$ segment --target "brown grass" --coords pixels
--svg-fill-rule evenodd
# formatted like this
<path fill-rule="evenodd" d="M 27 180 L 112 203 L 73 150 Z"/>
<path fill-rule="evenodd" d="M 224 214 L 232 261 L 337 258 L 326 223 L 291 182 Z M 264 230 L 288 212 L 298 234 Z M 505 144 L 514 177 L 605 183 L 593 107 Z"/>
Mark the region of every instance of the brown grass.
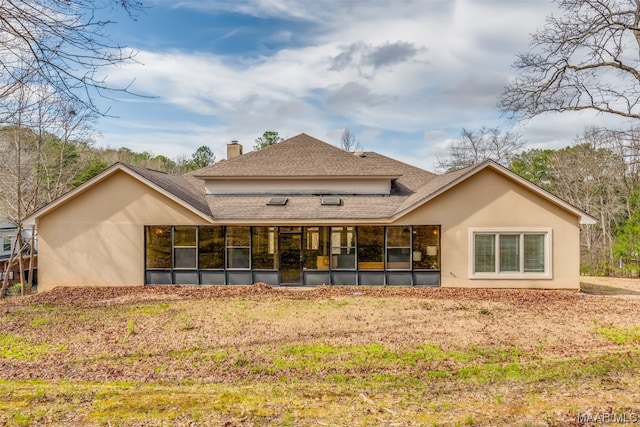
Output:
<path fill-rule="evenodd" d="M 589 277 L 580 292 L 383 288 L 322 288 L 301 292 L 273 289 L 266 286 L 211 288 L 165 287 L 118 289 L 62 289 L 0 303 L 0 422 L 12 425 L 116 424 L 125 425 L 220 425 L 355 425 L 578 425 L 576 416 L 582 412 L 602 413 L 609 411 L 640 412 L 640 321 L 637 316 L 640 288 L 634 281 L 609 283 Z"/>

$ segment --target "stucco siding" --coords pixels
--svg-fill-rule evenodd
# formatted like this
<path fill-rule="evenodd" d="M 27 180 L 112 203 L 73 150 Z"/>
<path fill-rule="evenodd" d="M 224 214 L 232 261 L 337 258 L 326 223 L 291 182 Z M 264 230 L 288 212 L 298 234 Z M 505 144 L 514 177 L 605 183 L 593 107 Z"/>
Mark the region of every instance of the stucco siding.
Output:
<path fill-rule="evenodd" d="M 460 184 L 399 219 L 396 224 L 441 224 L 441 287 L 502 288 L 530 288 L 579 289 L 579 218 L 491 169 L 485 169 L 477 174 L 471 179 Z M 470 228 L 512 228 L 516 229 L 537 228 L 550 228 L 552 233 L 552 264 L 551 279 L 475 279 L 470 277 Z"/>
<path fill-rule="evenodd" d="M 39 290 L 48 290 L 58 286 L 123 286 L 144 284 L 144 225 L 155 224 L 202 224 L 202 218 L 160 193 L 143 184 L 122 171 L 118 171 L 87 191 L 82 193 L 39 218 Z"/>

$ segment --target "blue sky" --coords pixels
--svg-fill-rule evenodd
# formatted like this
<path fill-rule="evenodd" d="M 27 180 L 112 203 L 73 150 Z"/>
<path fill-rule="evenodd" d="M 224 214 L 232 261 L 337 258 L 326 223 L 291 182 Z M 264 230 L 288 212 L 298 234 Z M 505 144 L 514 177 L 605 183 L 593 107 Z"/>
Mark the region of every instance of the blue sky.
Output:
<path fill-rule="evenodd" d="M 569 145 L 586 127 L 607 119 L 587 113 L 543 116 L 512 128 L 496 108 L 497 97 L 514 72 L 511 66 L 517 53 L 527 49 L 529 34 L 544 25 L 545 17 L 556 10 L 553 2 L 545 0 L 318 0 L 146 0 L 147 9 L 134 21 L 119 13 L 113 16 L 117 23 L 108 29 L 114 40 L 137 51 L 136 62 L 109 71 L 109 83 L 123 86 L 133 81 L 132 90 L 149 97 L 125 97 L 109 104 L 112 118 L 101 118 L 96 145 L 127 148 L 168 156 L 189 155 L 202 145 L 210 146 L 218 159 L 226 157 L 226 143 L 236 139 L 249 151 L 264 130 L 276 130 L 284 139 L 304 132 L 338 146 L 343 129 L 350 128 L 365 150 L 375 151 L 432 171 L 439 156 L 446 155 L 448 145 L 458 138 L 463 127 L 474 131 L 484 126 L 520 132 L 530 148 L 557 148 Z"/>

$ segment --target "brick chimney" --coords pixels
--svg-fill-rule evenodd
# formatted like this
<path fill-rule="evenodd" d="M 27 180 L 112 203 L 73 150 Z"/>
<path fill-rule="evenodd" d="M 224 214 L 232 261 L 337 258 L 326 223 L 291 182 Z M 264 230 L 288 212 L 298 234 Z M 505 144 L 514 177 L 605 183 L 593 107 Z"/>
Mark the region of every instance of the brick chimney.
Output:
<path fill-rule="evenodd" d="M 229 160 L 233 158 L 238 157 L 243 154 L 243 148 L 241 144 L 239 144 L 237 140 L 234 140 L 230 142 L 232 143 L 227 144 L 227 160 Z"/>

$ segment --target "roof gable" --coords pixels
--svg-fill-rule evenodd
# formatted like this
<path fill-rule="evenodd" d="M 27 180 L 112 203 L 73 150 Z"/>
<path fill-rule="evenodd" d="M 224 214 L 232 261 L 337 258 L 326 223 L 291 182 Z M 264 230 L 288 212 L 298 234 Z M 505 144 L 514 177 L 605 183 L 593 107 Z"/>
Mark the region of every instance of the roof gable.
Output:
<path fill-rule="evenodd" d="M 121 171 L 171 199 L 206 220 L 211 221 L 211 212 L 204 196 L 185 176 L 173 175 L 148 169 L 128 165 L 120 163 L 116 163 L 96 176 L 33 213 L 24 220 L 25 224 L 33 224 L 39 218 L 93 187 L 116 173 Z"/>
<path fill-rule="evenodd" d="M 518 184 L 524 187 L 556 205 L 576 215 L 580 220 L 580 224 L 594 224 L 598 221 L 593 217 L 580 209 L 525 179 L 508 169 L 491 160 L 487 160 L 481 163 L 452 172 L 441 175 L 429 182 L 410 197 L 399 208 L 394 216 L 396 218 L 405 214 L 428 202 L 443 193 L 463 182 L 471 178 L 484 169 L 490 168 Z"/>

